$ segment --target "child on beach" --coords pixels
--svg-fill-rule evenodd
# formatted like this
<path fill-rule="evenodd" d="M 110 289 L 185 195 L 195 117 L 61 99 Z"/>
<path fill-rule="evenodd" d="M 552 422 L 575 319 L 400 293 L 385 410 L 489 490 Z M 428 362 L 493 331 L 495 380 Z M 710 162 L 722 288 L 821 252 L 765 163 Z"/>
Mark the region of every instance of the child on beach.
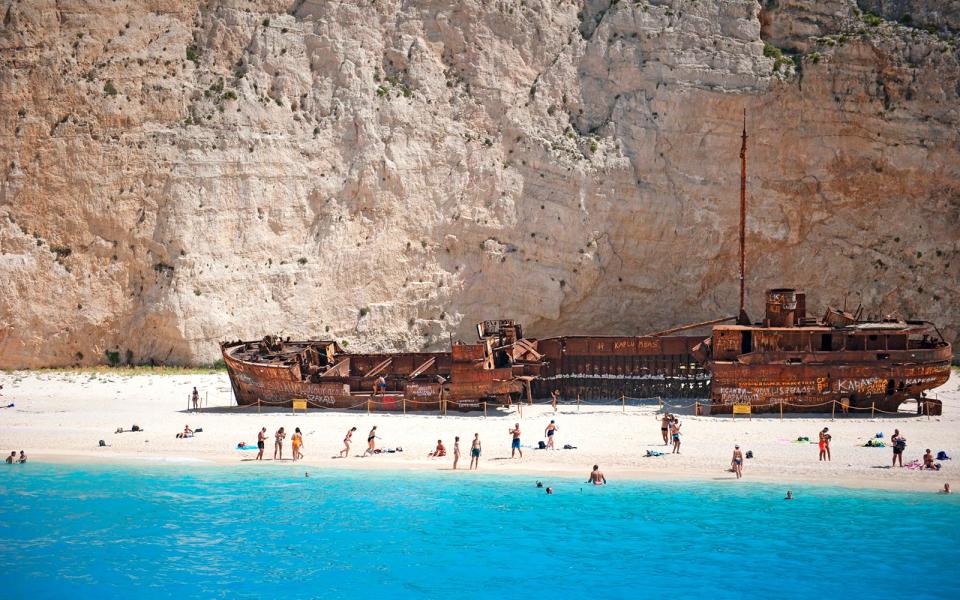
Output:
<path fill-rule="evenodd" d="M 344 447 L 339 454 L 340 457 L 347 457 L 349 454 L 351 443 L 352 436 L 353 432 L 357 430 L 357 427 L 353 427 L 349 430 L 348 430 L 343 441 Z"/>
<path fill-rule="evenodd" d="M 520 428 L 519 423 L 516 423 L 513 429 L 508 430 L 508 433 L 512 435 L 511 452 L 511 458 L 514 458 L 516 452 L 519 452 L 521 459 L 523 456 L 521 446 L 521 442 L 520 438 L 521 432 Z"/>
<path fill-rule="evenodd" d="M 479 464 L 479 458 L 481 454 L 481 444 L 479 436 L 479 433 L 475 433 L 475 436 L 472 442 L 471 451 L 471 462 L 469 468 L 472 469 L 478 468 Z"/>
<path fill-rule="evenodd" d="M 458 461 L 459 461 L 460 455 L 459 440 L 459 436 L 455 436 L 454 450 L 453 461 L 453 469 L 456 470 Z"/>

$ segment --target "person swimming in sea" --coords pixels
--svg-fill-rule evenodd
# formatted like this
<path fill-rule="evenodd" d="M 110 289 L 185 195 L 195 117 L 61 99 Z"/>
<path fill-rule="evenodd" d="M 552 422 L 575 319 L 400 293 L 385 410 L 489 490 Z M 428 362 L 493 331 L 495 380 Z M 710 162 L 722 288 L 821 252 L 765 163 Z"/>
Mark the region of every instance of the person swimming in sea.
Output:
<path fill-rule="evenodd" d="M 547 487 L 545 491 L 547 493 L 545 494 L 552 495 L 553 493 L 553 488 L 551 487 Z"/>
<path fill-rule="evenodd" d="M 5 462 L 8 464 L 14 464 L 16 460 L 16 451 L 12 451 L 10 455 L 7 457 Z"/>
<path fill-rule="evenodd" d="M 21 465 L 22 464 L 27 462 L 27 457 L 24 451 L 22 450 L 21 449 L 20 454 L 18 461 Z"/>
<path fill-rule="evenodd" d="M 943 489 L 939 490 L 939 493 L 948 494 L 952 493 L 951 492 L 951 488 L 950 483 L 945 483 Z"/>
<path fill-rule="evenodd" d="M 349 430 L 348 430 L 343 441 L 344 447 L 339 454 L 340 457 L 347 457 L 349 454 L 351 444 L 351 440 L 353 433 L 358 429 L 355 427 L 353 427 Z"/>
<path fill-rule="evenodd" d="M 478 469 L 479 463 L 479 458 L 481 455 L 481 442 L 479 437 L 479 433 L 475 433 L 475 436 L 472 442 L 471 449 L 471 461 L 468 469 Z"/>
<path fill-rule="evenodd" d="M 603 473 L 599 469 L 599 465 L 594 465 L 593 470 L 590 474 L 586 483 L 591 483 L 594 485 L 605 485 L 607 481 Z"/>
<path fill-rule="evenodd" d="M 546 446 L 550 449 L 555 449 L 554 444 L 554 434 L 560 430 L 556 425 L 554 420 L 551 420 L 545 430 L 545 434 L 547 438 L 547 442 Z"/>
<path fill-rule="evenodd" d="M 787 500 L 791 500 L 793 499 L 793 495 L 791 490 L 788 490 L 784 499 Z"/>
<path fill-rule="evenodd" d="M 732 467 L 738 479 L 743 477 L 742 476 L 743 454 L 742 453 L 739 445 L 735 445 L 735 447 L 732 458 Z"/>

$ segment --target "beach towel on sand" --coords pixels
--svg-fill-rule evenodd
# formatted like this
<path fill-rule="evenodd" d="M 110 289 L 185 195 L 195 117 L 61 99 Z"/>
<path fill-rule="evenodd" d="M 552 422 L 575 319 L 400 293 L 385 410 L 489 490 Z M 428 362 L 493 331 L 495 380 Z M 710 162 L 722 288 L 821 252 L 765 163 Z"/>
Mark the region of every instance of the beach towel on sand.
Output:
<path fill-rule="evenodd" d="M 658 451 L 652 450 L 647 450 L 646 453 L 646 457 L 657 457 L 662 456 L 665 454 L 663 453 Z"/>
<path fill-rule="evenodd" d="M 245 446 L 239 446 L 235 448 L 238 450 L 258 450 L 258 447 L 254 445 L 243 445 Z"/>

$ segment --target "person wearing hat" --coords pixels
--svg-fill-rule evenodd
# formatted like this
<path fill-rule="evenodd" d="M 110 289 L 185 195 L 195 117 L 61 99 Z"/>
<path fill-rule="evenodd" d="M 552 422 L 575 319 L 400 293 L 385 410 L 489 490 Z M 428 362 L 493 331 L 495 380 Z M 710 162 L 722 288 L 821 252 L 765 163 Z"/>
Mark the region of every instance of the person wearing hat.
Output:
<path fill-rule="evenodd" d="M 738 479 L 743 477 L 742 476 L 743 454 L 742 453 L 739 445 L 735 445 L 735 448 L 733 453 L 731 465 Z"/>
<path fill-rule="evenodd" d="M 550 449 L 554 449 L 554 434 L 560 430 L 556 425 L 554 420 L 551 420 L 545 430 L 545 435 L 547 438 L 547 442 L 546 446 Z"/>

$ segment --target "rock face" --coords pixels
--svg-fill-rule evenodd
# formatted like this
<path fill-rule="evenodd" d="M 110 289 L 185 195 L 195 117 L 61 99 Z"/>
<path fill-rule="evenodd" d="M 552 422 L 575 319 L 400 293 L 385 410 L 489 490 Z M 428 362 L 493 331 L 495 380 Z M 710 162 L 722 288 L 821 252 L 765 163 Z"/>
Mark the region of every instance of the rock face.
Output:
<path fill-rule="evenodd" d="M 474 320 L 507 317 L 523 321 L 527 334 L 640 333 L 735 313 L 740 132 L 745 108 L 748 130 L 748 313 L 760 315 L 764 288 L 788 285 L 805 288 L 812 313 L 832 303 L 933 320 L 953 343 L 960 335 L 960 72 L 954 2 L 874 2 L 878 16 L 862 13 L 853 0 L 558 1 L 554 0 L 281 0 L 167 1 L 3 0 L 0 49 L 0 368 L 115 362 L 203 363 L 218 358 L 218 340 L 274 334 L 348 339 L 352 350 L 442 348 L 454 337 L 472 338 Z M 913 5 L 914 25 L 896 23 L 903 5 Z"/>

